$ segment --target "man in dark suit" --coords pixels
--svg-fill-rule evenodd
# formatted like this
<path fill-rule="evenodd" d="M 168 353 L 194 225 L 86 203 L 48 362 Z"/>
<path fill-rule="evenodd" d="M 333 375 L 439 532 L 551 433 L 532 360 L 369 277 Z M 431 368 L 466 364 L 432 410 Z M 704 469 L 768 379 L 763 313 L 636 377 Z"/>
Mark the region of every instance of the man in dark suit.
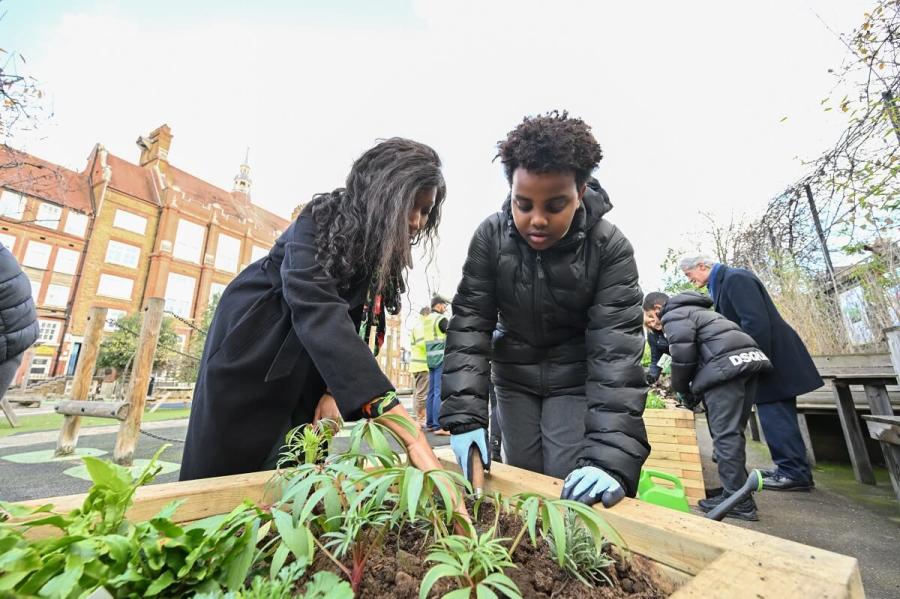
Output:
<path fill-rule="evenodd" d="M 776 468 L 764 474 L 764 488 L 772 490 L 793 491 L 808 491 L 814 486 L 805 448 L 797 420 L 796 397 L 818 388 L 824 384 L 807 349 L 797 334 L 781 316 L 761 281 L 752 273 L 744 269 L 729 267 L 702 256 L 684 258 L 679 265 L 689 280 L 697 287 L 707 287 L 716 311 L 736 323 L 752 337 L 774 366 L 773 370 L 760 376 L 756 397 L 757 412 Z"/>

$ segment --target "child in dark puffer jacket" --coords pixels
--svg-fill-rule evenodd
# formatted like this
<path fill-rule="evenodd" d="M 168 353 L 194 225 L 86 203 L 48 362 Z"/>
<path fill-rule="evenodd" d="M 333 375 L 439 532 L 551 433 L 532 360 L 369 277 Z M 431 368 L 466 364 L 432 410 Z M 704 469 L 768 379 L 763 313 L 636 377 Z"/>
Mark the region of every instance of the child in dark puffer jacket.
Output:
<path fill-rule="evenodd" d="M 736 324 L 712 310 L 712 299 L 693 290 L 670 298 L 660 310 L 663 332 L 667 339 L 672 360 L 672 387 L 676 392 L 703 396 L 707 409 L 707 415 L 716 455 L 719 475 L 723 485 L 723 494 L 699 502 L 702 510 L 709 511 L 743 486 L 747 479 L 744 431 L 752 408 L 759 373 L 771 369 L 771 363 L 752 338 Z M 733 508 L 727 515 L 746 520 L 759 520 L 753 498 L 748 498 Z"/>

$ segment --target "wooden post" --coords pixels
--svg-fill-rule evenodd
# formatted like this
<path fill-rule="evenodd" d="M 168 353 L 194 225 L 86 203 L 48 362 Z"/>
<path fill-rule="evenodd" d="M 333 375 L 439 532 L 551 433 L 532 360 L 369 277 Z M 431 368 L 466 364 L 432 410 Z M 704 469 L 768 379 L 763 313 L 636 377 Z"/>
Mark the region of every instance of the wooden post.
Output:
<path fill-rule="evenodd" d="M 126 401 L 130 404 L 128 415 L 122 423 L 117 437 L 114 453 L 114 461 L 119 465 L 132 466 L 133 456 L 144 410 L 153 363 L 162 322 L 165 299 L 159 298 L 149 298 L 145 307 L 131 378 L 126 394 Z"/>
<path fill-rule="evenodd" d="M 91 307 L 88 314 L 84 339 L 78 360 L 71 390 L 71 399 L 77 401 L 87 400 L 91 385 L 98 355 L 102 333 L 108 311 L 107 307 Z M 81 416 L 66 416 L 59 436 L 55 456 L 70 455 L 74 450 L 77 443 Z"/>
<path fill-rule="evenodd" d="M 15 412 L 10 404 L 6 398 L 3 396 L 0 400 L 0 408 L 3 412 L 7 419 L 10 424 L 10 426 L 14 428 L 18 426 L 18 420 L 16 416 Z"/>
<path fill-rule="evenodd" d="M 838 412 L 855 477 L 858 483 L 876 485 L 874 474 L 864 440 L 849 385 L 833 380 L 833 386 Z"/>
<path fill-rule="evenodd" d="M 900 381 L 900 326 L 894 326 L 884 329 L 884 333 L 888 344 L 892 366 L 895 374 Z"/>

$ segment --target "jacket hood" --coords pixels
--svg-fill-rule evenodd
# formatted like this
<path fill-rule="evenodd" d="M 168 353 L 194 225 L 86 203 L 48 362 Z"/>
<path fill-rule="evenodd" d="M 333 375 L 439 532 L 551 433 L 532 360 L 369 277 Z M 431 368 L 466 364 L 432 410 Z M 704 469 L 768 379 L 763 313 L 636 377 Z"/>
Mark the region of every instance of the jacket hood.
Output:
<path fill-rule="evenodd" d="M 713 300 L 708 296 L 696 291 L 685 291 L 669 299 L 661 311 L 661 316 L 679 307 L 686 306 L 695 306 L 707 309 L 713 307 Z"/>
<path fill-rule="evenodd" d="M 576 211 L 569 231 L 561 242 L 572 236 L 589 230 L 600 221 L 603 216 L 613 208 L 612 204 L 607 193 L 595 178 L 591 177 L 586 184 L 586 189 L 583 197 L 582 206 Z M 511 208 L 511 194 L 508 195 L 502 206 L 501 211 L 506 219 L 510 229 L 510 234 L 518 234 L 513 220 Z"/>

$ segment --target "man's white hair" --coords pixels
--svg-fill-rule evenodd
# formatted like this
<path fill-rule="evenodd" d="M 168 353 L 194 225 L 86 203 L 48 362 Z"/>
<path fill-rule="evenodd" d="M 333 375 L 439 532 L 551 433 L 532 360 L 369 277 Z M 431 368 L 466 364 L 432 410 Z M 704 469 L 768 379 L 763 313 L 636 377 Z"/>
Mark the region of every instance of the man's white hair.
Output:
<path fill-rule="evenodd" d="M 700 265 L 704 265 L 710 268 L 717 262 L 708 256 L 703 254 L 699 255 L 691 255 L 683 257 L 679 262 L 678 267 L 679 265 L 680 270 L 685 271 Z"/>

